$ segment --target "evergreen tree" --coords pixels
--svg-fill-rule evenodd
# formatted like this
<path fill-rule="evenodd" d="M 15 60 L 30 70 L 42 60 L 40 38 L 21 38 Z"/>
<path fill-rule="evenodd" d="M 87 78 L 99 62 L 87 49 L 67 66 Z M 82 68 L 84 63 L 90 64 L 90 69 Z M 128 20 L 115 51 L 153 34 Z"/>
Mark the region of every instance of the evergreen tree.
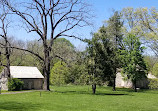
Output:
<path fill-rule="evenodd" d="M 96 84 L 101 85 L 99 84 L 105 83 L 105 81 L 109 80 L 109 79 L 114 72 L 113 71 L 113 66 L 112 68 L 113 63 L 113 59 L 115 55 L 114 55 L 113 51 L 114 51 L 111 43 L 109 37 L 108 39 L 107 34 L 104 26 L 100 28 L 99 32 L 94 34 L 92 40 L 89 40 L 88 43 L 88 49 L 87 47 L 88 53 L 88 67 L 89 71 L 88 72 L 90 76 L 91 74 L 91 78 L 93 93 L 95 93 L 96 88 Z"/>
<path fill-rule="evenodd" d="M 114 92 L 116 90 L 115 87 L 115 81 L 117 70 L 117 68 L 120 68 L 120 64 L 119 60 L 120 61 L 118 57 L 119 56 L 118 49 L 121 49 L 123 46 L 122 42 L 123 36 L 122 32 L 123 22 L 121 19 L 121 14 L 117 11 L 113 13 L 115 14 L 110 18 L 109 19 L 107 22 L 106 32 L 108 37 L 109 37 L 111 42 L 112 42 L 113 47 L 115 56 L 114 55 L 113 62 L 113 73 L 111 77 L 113 79 L 112 84 L 113 82 L 113 88 Z"/>

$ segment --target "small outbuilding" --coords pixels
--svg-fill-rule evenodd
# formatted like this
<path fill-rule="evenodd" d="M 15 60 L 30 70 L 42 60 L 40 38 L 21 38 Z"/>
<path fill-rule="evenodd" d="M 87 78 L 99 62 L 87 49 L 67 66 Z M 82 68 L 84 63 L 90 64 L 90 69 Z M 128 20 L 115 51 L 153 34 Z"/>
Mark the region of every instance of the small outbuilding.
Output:
<path fill-rule="evenodd" d="M 38 90 L 43 89 L 43 81 L 44 77 L 41 73 L 37 68 L 37 67 L 21 66 L 10 66 L 10 73 L 12 78 L 16 78 L 21 79 L 24 83 L 24 85 L 22 89 L 24 89 L 28 90 L 29 89 L 33 89 Z M 5 69 L 1 72 L 0 77 L 0 86 L 2 90 L 8 90 L 8 79 L 6 73 L 6 69 Z"/>
<path fill-rule="evenodd" d="M 125 79 L 122 75 L 120 70 L 116 75 L 116 80 L 115 78 L 116 83 L 116 87 L 125 88 L 132 88 L 133 86 L 133 84 L 131 80 L 129 79 Z M 147 78 L 142 78 L 141 80 L 137 81 L 137 87 L 140 88 L 148 88 L 149 83 L 148 79 L 153 79 L 157 78 L 153 75 L 149 73 L 147 76 Z"/>

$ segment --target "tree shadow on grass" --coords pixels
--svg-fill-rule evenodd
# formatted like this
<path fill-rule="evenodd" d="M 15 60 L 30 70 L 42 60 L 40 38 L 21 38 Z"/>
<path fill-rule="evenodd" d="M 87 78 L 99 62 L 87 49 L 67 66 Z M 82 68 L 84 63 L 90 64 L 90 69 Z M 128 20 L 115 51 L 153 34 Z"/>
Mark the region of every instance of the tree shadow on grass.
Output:
<path fill-rule="evenodd" d="M 134 92 L 134 89 L 130 88 L 118 88 L 115 90 L 119 91 L 130 92 Z"/>
<path fill-rule="evenodd" d="M 100 95 L 104 96 L 105 95 L 116 96 L 120 96 L 129 95 L 129 94 L 117 93 L 97 93 L 94 95 Z"/>
<path fill-rule="evenodd" d="M 52 91 L 54 92 L 68 94 L 83 94 L 94 95 L 103 96 L 107 95 L 116 96 L 121 96 L 128 95 L 130 94 L 123 93 L 117 93 L 119 92 L 115 93 L 117 92 L 108 93 L 100 92 L 96 92 L 96 94 L 92 94 L 92 92 L 84 91 Z M 133 96 L 134 95 L 132 95 L 132 96 Z M 131 95 L 130 95 L 130 96 L 131 96 Z"/>
<path fill-rule="evenodd" d="M 147 93 L 158 94 L 158 90 L 144 89 L 138 89 L 137 92 L 133 91 L 135 90 L 131 88 L 117 88 L 117 91 L 129 92 L 130 94 L 130 92 L 134 93 Z"/>
<path fill-rule="evenodd" d="M 0 105 L 0 111 L 3 110 L 17 111 L 21 111 L 34 110 L 38 110 L 39 109 L 41 105 L 39 104 L 32 104 L 29 102 L 16 102 L 16 101 L 2 102 L 1 100 Z"/>

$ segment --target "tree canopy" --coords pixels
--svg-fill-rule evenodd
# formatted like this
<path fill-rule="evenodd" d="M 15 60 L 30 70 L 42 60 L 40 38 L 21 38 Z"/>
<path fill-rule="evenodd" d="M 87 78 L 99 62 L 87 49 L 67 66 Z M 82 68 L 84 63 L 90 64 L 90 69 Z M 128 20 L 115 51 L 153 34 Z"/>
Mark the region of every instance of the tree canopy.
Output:
<path fill-rule="evenodd" d="M 124 49 L 120 50 L 120 56 L 122 60 L 123 64 L 123 70 L 122 72 L 127 75 L 128 78 L 133 82 L 135 90 L 136 92 L 137 85 L 136 87 L 136 82 L 140 80 L 144 77 L 145 78 L 147 73 L 147 69 L 146 64 L 144 60 L 143 55 L 142 55 L 144 47 L 141 46 L 141 41 L 140 43 L 139 38 L 134 35 L 130 34 L 125 38 L 124 39 L 124 47 L 125 45 Z"/>

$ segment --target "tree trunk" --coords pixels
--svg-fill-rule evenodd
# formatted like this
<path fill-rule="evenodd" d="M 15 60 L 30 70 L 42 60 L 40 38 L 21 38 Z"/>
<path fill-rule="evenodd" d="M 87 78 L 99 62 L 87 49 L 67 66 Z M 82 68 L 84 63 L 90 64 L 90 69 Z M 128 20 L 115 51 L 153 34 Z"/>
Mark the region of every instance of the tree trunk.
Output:
<path fill-rule="evenodd" d="M 115 83 L 116 81 L 115 82 L 116 77 L 114 77 L 113 80 L 113 91 L 116 91 Z"/>
<path fill-rule="evenodd" d="M 44 76 L 44 80 L 43 89 L 45 90 L 49 90 L 50 91 L 49 85 L 50 81 L 49 83 L 50 73 L 50 62 L 49 57 L 50 59 L 49 54 L 49 50 L 48 52 L 47 48 L 44 48 L 45 55 L 44 62 L 43 70 Z"/>
<path fill-rule="evenodd" d="M 116 82 L 116 78 L 117 70 L 116 66 L 115 66 L 113 78 L 113 91 L 116 91 L 116 86 L 115 88 Z M 116 56 L 115 58 L 115 65 L 116 63 Z"/>
<path fill-rule="evenodd" d="M 6 60 L 7 64 L 6 62 L 7 75 L 7 77 L 10 78 L 10 49 L 8 48 L 9 46 L 9 44 L 6 37 L 5 39 L 5 43 L 6 49 L 5 47 Z"/>
<path fill-rule="evenodd" d="M 137 91 L 136 81 L 136 79 L 134 82 L 134 89 L 136 93 Z"/>
<path fill-rule="evenodd" d="M 6 57 L 7 59 L 7 66 L 6 64 L 7 68 L 7 75 L 9 79 L 10 77 L 10 54 L 8 53 Z"/>
<path fill-rule="evenodd" d="M 96 90 L 96 84 L 93 84 L 92 87 L 93 94 L 95 94 Z"/>
<path fill-rule="evenodd" d="M 43 70 L 44 74 L 44 80 L 43 89 L 46 90 L 50 91 L 49 85 L 49 81 L 50 71 L 47 71 L 49 70 L 44 67 L 44 72 Z"/>

